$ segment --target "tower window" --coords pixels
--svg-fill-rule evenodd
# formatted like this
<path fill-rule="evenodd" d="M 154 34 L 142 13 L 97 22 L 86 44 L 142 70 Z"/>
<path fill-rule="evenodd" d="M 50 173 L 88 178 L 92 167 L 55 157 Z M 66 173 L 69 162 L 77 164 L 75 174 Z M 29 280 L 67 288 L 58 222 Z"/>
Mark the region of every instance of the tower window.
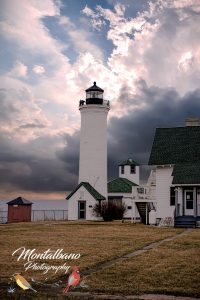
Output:
<path fill-rule="evenodd" d="M 121 166 L 121 174 L 124 174 L 124 166 Z"/>
<path fill-rule="evenodd" d="M 135 165 L 131 165 L 130 168 L 130 172 L 131 174 L 135 174 Z"/>

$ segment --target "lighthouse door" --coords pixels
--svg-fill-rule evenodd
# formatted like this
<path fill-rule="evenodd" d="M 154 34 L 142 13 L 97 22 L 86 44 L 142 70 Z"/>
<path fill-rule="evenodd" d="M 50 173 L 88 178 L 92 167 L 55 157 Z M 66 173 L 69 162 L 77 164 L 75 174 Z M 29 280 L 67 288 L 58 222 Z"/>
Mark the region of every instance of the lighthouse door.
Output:
<path fill-rule="evenodd" d="M 86 219 L 86 201 L 78 201 L 78 219 Z"/>

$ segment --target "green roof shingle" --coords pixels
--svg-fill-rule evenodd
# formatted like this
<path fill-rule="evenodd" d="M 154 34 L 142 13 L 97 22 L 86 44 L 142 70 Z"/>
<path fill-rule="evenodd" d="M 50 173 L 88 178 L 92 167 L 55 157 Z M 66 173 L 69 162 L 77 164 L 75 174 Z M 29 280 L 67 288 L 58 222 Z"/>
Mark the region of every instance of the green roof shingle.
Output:
<path fill-rule="evenodd" d="M 82 182 L 66 197 L 67 201 L 81 186 L 84 186 L 89 193 L 97 200 L 105 200 L 106 198 L 102 195 L 94 188 L 89 184 L 91 183 L 86 182 Z"/>
<path fill-rule="evenodd" d="M 138 186 L 138 185 L 129 180 L 125 178 L 120 178 L 120 177 L 118 178 L 113 180 L 109 182 L 108 183 L 108 193 L 131 193 L 132 191 L 132 186 Z"/>
<path fill-rule="evenodd" d="M 177 165 L 175 166 L 172 174 L 173 178 L 172 184 L 200 184 L 200 164 L 184 164 L 180 165 Z"/>
<path fill-rule="evenodd" d="M 132 159 L 128 158 L 130 159 L 128 159 L 119 164 L 119 166 L 131 165 L 138 166 L 140 165 Z"/>
<path fill-rule="evenodd" d="M 154 165 L 177 164 L 194 164 L 200 162 L 200 126 L 185 126 L 187 127 L 165 128 L 157 128 L 156 131 L 153 143 L 149 160 L 149 165 Z"/>

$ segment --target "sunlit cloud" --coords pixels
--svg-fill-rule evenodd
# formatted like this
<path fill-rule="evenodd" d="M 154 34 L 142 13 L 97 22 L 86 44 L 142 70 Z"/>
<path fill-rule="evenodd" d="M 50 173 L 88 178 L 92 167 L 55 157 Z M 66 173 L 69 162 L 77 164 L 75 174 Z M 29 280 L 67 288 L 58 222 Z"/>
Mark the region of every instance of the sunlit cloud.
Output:
<path fill-rule="evenodd" d="M 33 68 L 33 72 L 37 74 L 41 74 L 45 73 L 45 68 L 43 66 L 39 65 L 35 65 Z"/>
<path fill-rule="evenodd" d="M 22 78 L 27 76 L 28 68 L 26 65 L 19 61 L 17 61 L 14 65 L 12 69 L 9 73 L 9 75 L 16 77 L 22 77 Z"/>

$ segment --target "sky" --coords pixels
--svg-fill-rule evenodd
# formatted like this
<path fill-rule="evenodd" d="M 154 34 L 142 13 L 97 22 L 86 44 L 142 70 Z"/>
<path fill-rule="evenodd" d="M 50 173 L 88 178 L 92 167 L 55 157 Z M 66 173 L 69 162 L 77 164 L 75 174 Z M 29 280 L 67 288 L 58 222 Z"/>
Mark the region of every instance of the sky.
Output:
<path fill-rule="evenodd" d="M 78 183 L 78 173 L 80 117 L 78 105 L 80 99 L 85 99 L 85 89 L 89 87 L 96 81 L 98 86 L 104 89 L 104 98 L 110 100 L 111 108 L 108 118 L 108 175 L 110 179 L 118 177 L 118 163 L 131 157 L 142 165 L 143 181 L 148 174 L 148 161 L 156 127 L 185 126 L 186 117 L 200 117 L 200 1 L 194 0 L 98 0 L 0 0 L 0 164 L 0 199 L 11 199 L 20 196 L 30 199 L 64 199 L 67 191 L 71 191 Z"/>

